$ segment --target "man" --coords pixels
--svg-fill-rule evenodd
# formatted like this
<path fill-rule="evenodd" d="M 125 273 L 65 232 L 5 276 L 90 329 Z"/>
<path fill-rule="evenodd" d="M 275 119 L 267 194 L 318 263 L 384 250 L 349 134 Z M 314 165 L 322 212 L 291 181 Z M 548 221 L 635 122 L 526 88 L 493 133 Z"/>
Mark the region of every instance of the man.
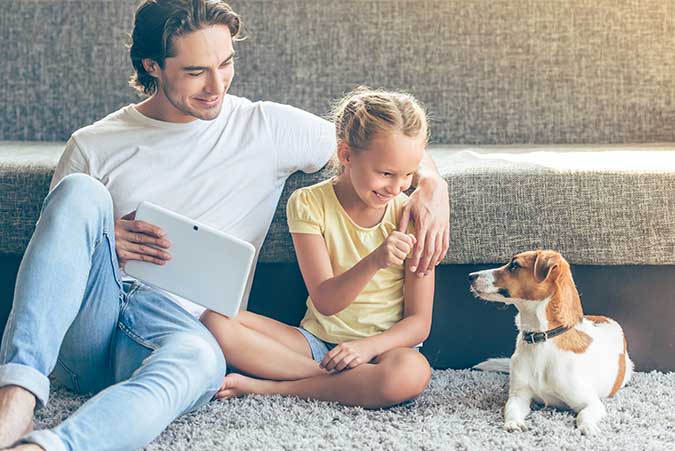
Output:
<path fill-rule="evenodd" d="M 18 273 L 13 306 L 0 350 L 0 445 L 27 450 L 132 450 L 146 445 L 179 415 L 201 407 L 213 397 L 223 380 L 227 366 L 216 342 L 195 316 L 203 310 L 186 301 L 123 278 L 119 267 L 134 259 L 162 264 L 170 258 L 170 240 L 157 226 L 133 220 L 133 211 L 140 200 L 150 200 L 251 242 L 259 249 L 272 218 L 286 178 L 295 171 L 315 172 L 325 164 L 336 147 L 333 125 L 315 116 L 288 106 L 265 102 L 254 103 L 226 94 L 233 76 L 234 41 L 239 37 L 240 18 L 221 0 L 145 0 L 136 13 L 130 53 L 135 72 L 131 84 L 150 97 L 139 104 L 128 106 L 73 134 L 57 167 L 50 190 Z M 447 187 L 428 156 L 419 172 L 418 188 L 406 213 L 417 224 L 419 245 L 413 260 L 421 276 L 447 252 L 448 210 Z M 79 393 L 97 393 L 69 418 L 51 430 L 31 431 L 34 406 L 48 402 L 49 374 L 53 373 L 60 382 Z"/>

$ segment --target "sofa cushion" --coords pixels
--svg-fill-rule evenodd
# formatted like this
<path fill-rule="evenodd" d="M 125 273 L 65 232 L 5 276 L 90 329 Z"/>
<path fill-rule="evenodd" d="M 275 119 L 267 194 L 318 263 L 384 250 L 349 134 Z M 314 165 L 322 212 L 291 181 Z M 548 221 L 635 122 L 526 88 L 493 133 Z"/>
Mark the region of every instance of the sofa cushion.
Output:
<path fill-rule="evenodd" d="M 656 145 L 618 146 L 433 146 L 429 149 L 441 173 L 448 182 L 451 202 L 451 243 L 444 263 L 487 263 L 502 262 L 517 252 L 538 248 L 551 248 L 559 250 L 572 262 L 578 264 L 675 264 L 675 145 Z M 325 174 L 295 174 L 288 181 L 260 256 L 262 262 L 292 261 L 294 257 L 292 244 L 287 231 L 284 206 L 290 194 L 296 189 L 324 178 Z"/>
<path fill-rule="evenodd" d="M 442 174 L 448 182 L 451 201 L 451 246 L 444 263 L 500 263 L 516 252 L 537 248 L 559 249 L 571 262 L 578 264 L 675 264 L 675 145 L 618 146 L 432 146 L 430 150 Z M 21 254 L 28 243 L 54 168 L 64 144 L 0 142 L 0 254 Z M 329 176 L 325 170 L 314 174 L 295 173 L 288 180 L 260 256 L 260 262 L 292 262 L 295 258 L 286 223 L 285 208 L 288 197 L 297 188 L 318 182 Z"/>
<path fill-rule="evenodd" d="M 39 214 L 43 200 L 47 194 L 52 175 L 59 158 L 64 148 L 64 143 L 12 142 L 0 142 L 0 254 L 22 254 L 30 238 Z"/>

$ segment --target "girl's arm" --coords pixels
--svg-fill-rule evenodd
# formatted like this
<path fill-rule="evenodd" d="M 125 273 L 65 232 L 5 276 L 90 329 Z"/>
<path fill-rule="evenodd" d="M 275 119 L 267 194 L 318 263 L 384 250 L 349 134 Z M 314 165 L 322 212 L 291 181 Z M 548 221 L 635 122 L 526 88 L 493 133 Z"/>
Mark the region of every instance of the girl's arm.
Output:
<path fill-rule="evenodd" d="M 372 278 L 378 270 L 393 265 L 402 264 L 414 244 L 414 237 L 398 231 L 393 231 L 379 247 L 342 274 L 334 275 L 327 248 L 323 236 L 314 234 L 292 233 L 292 237 L 299 265 L 310 296 L 315 307 L 322 314 L 328 316 L 336 314 L 349 306 Z"/>
<path fill-rule="evenodd" d="M 403 318 L 387 330 L 379 334 L 365 339 L 373 349 L 375 356 L 397 347 L 412 347 L 420 344 L 429 337 L 432 320 L 432 310 L 435 284 L 434 279 L 434 268 L 426 277 L 420 278 L 410 271 L 406 271 L 405 280 L 404 311 Z"/>
<path fill-rule="evenodd" d="M 404 317 L 389 329 L 375 336 L 340 344 L 327 353 L 320 365 L 323 369 L 340 371 L 357 367 L 362 364 L 370 362 L 373 358 L 397 347 L 412 347 L 421 343 L 428 337 L 431 327 L 434 290 L 434 268 L 426 277 L 420 278 L 410 271 L 406 271 L 405 280 Z"/>

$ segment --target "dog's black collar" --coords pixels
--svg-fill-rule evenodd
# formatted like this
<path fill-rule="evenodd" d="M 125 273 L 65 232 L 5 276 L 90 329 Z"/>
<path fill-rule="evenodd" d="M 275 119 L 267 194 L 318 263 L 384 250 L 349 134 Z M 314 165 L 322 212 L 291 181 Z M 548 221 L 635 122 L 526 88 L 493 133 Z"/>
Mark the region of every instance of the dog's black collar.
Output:
<path fill-rule="evenodd" d="M 545 342 L 550 338 L 552 338 L 562 334 L 572 329 L 563 325 L 558 327 L 544 332 L 523 332 L 523 340 L 528 343 L 532 344 Z"/>

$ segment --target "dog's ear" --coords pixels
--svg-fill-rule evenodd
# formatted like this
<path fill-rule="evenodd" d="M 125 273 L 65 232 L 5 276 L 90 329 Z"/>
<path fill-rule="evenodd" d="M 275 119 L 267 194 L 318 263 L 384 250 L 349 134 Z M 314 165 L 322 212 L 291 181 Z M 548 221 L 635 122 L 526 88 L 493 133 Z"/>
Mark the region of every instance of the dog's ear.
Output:
<path fill-rule="evenodd" d="M 539 251 L 536 258 L 534 266 L 534 274 L 535 278 L 538 282 L 542 282 L 548 279 L 553 280 L 557 280 L 561 272 L 562 260 L 558 253 L 546 251 Z"/>
<path fill-rule="evenodd" d="M 555 285 L 555 291 L 548 308 L 549 310 L 548 315 L 564 326 L 571 327 L 583 318 L 583 311 L 579 295 L 573 280 L 569 264 L 558 253 L 552 252 L 553 256 L 549 260 L 550 267 L 548 276 Z"/>

